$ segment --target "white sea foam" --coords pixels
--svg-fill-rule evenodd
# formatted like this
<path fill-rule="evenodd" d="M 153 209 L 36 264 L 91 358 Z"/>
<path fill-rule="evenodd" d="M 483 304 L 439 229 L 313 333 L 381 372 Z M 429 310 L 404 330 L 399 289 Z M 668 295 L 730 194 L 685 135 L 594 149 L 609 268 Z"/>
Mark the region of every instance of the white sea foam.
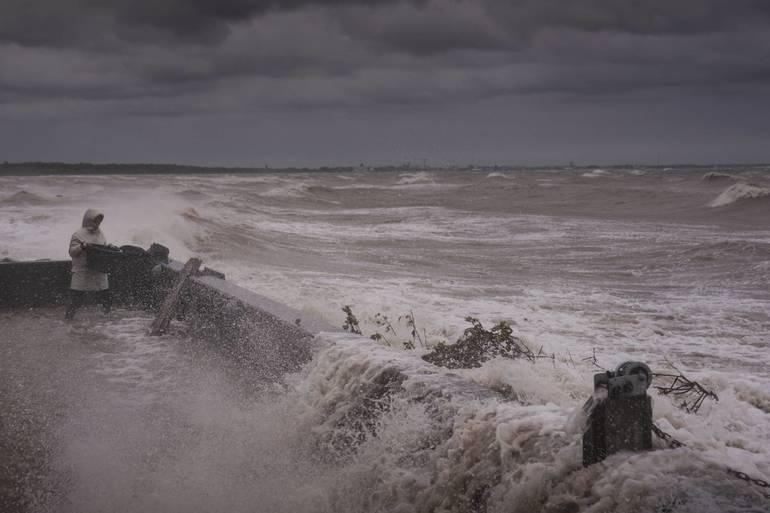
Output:
<path fill-rule="evenodd" d="M 752 489 L 736 480 L 725 484 L 724 463 L 754 474 L 770 471 L 766 463 L 767 449 L 756 443 L 741 456 L 730 446 L 738 440 L 726 430 L 715 436 L 710 424 L 716 410 L 709 410 L 704 419 L 689 419 L 661 396 L 656 397 L 656 421 L 692 447 L 674 454 L 666 450 L 637 455 L 619 454 L 586 470 L 580 465 L 581 407 L 590 378 L 590 366 L 571 367 L 566 361 L 555 366 L 500 360 L 484 366 L 498 376 L 506 365 L 510 376 L 525 375 L 516 381 L 522 394 L 517 402 L 501 402 L 491 397 L 451 402 L 430 393 L 437 386 L 445 397 L 453 395 L 439 377 L 443 373 L 410 354 L 376 346 L 351 336 L 324 335 L 326 345 L 299 390 L 312 412 L 325 412 L 318 421 L 325 427 L 316 431 L 330 451 L 336 452 L 334 441 L 350 424 L 339 422 L 356 409 L 357 401 L 343 399 L 349 391 L 375 390 L 384 372 L 393 367 L 406 370 L 403 394 L 389 398 L 390 409 L 376 425 L 378 436 L 363 440 L 355 457 L 342 472 L 341 491 L 332 505 L 339 511 L 430 511 L 443 504 L 448 511 L 463 511 L 463 503 L 474 496 L 486 502 L 487 511 L 543 511 L 573 509 L 608 508 L 612 511 L 648 511 L 676 503 L 686 512 L 718 511 L 735 500 L 761 503 Z M 753 426 L 761 425 L 761 419 L 727 395 L 727 414 L 740 415 Z M 410 402 L 409 396 L 415 394 L 439 405 Z M 748 432 L 737 436 L 746 442 L 758 433 Z M 426 451 L 423 439 L 430 437 L 434 448 Z M 370 490 L 364 498 L 354 492 L 361 489 Z M 717 490 L 724 486 L 731 490 L 727 495 Z M 569 382 L 572 392 L 562 387 Z"/>
<path fill-rule="evenodd" d="M 581 175 L 582 177 L 595 178 L 609 175 L 610 173 L 608 171 L 601 169 L 595 169 L 591 171 L 584 173 Z"/>
<path fill-rule="evenodd" d="M 397 183 L 399 185 L 409 185 L 422 182 L 432 182 L 435 180 L 435 176 L 432 173 L 424 171 L 413 173 L 406 173 L 400 174 Z"/>
<path fill-rule="evenodd" d="M 299 198 L 306 194 L 312 183 L 301 180 L 295 181 L 285 181 L 270 189 L 264 192 L 260 193 L 260 196 L 279 198 Z"/>
<path fill-rule="evenodd" d="M 714 199 L 709 205 L 712 207 L 721 207 L 741 201 L 746 200 L 770 197 L 770 188 L 762 187 L 753 184 L 743 183 L 738 183 L 731 186 Z"/>

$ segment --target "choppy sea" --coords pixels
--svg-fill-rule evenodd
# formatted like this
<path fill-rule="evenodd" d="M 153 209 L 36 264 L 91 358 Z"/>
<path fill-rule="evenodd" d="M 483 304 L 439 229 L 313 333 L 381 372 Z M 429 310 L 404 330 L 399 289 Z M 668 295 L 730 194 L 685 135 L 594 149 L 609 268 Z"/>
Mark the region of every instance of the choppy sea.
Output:
<path fill-rule="evenodd" d="M 257 389 L 244 385 L 243 372 L 190 343 L 182 331 L 163 342 L 144 338 L 145 314 L 124 312 L 108 320 L 89 312 L 73 326 L 43 313 L 33 336 L 18 317 L 2 314 L 4 363 L 6 403 L 35 412 L 30 418 L 45 419 L 50 466 L 21 490 L 30 511 L 293 511 L 665 512 L 770 511 L 769 491 L 725 474 L 726 466 L 770 482 L 770 167 L 734 168 L 380 172 L 165 176 L 155 175 L 0 177 L 0 259 L 62 259 L 86 208 L 100 208 L 106 215 L 102 226 L 109 243 L 145 246 L 160 241 L 178 261 L 196 255 L 234 283 L 342 326 L 342 307 L 350 304 L 365 333 L 384 332 L 376 314 L 388 316 L 397 334 L 385 333 L 393 346 L 411 336 L 402 316 L 412 314 L 424 345 L 457 340 L 471 315 L 489 326 L 504 319 L 533 348 L 554 356 L 535 363 L 496 359 L 477 369 L 453 371 L 468 382 L 490 389 L 513 389 L 515 401 L 492 397 L 459 399 L 433 408 L 398 396 L 379 420 L 377 433 L 341 454 L 332 434 L 376 368 L 396 359 L 420 367 L 421 344 L 413 351 L 327 334 L 321 337 L 314 360 L 283 383 Z M 627 360 L 645 361 L 657 372 L 676 368 L 718 394 L 719 402 L 707 400 L 697 414 L 684 412 L 671 397 L 653 392 L 655 422 L 688 447 L 634 455 L 620 454 L 588 469 L 581 468 L 579 410 L 591 391 L 594 360 L 607 369 Z"/>

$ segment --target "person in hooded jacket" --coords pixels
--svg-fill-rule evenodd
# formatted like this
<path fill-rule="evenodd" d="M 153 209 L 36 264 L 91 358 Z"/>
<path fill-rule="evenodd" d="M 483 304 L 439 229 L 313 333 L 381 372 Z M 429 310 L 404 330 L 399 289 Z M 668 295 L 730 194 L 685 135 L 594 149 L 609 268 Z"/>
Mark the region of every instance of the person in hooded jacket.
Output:
<path fill-rule="evenodd" d="M 84 215 L 81 228 L 72 235 L 69 247 L 69 253 L 72 259 L 72 273 L 70 289 L 70 301 L 64 318 L 68 320 L 74 319 L 75 311 L 83 305 L 88 294 L 97 295 L 101 303 L 105 314 L 111 310 L 111 299 L 107 274 L 87 268 L 86 248 L 90 244 L 106 245 L 106 239 L 100 227 L 105 215 L 95 209 L 88 209 Z"/>

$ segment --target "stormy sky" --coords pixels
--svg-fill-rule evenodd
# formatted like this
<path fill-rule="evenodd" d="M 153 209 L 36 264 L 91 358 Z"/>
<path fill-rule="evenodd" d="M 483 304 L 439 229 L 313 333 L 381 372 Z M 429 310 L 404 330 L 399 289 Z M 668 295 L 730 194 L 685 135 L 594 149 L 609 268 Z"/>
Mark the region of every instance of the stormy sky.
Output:
<path fill-rule="evenodd" d="M 155 162 L 257 166 L 385 164 L 427 160 L 429 164 L 497 163 L 518 165 L 607 163 L 770 162 L 770 0 L 19 0 L 1 0 L 0 5 L 0 161 L 38 160 L 112 162 Z"/>

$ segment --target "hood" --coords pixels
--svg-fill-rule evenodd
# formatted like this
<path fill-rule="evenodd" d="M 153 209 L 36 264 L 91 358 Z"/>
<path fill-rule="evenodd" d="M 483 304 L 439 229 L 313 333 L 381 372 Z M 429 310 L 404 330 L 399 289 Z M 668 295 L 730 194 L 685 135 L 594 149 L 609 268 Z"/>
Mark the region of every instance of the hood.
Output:
<path fill-rule="evenodd" d="M 88 209 L 85 213 L 83 218 L 82 225 L 85 228 L 89 228 L 93 229 L 98 228 L 99 225 L 95 222 L 96 217 L 100 216 L 104 217 L 103 213 L 96 209 Z"/>

